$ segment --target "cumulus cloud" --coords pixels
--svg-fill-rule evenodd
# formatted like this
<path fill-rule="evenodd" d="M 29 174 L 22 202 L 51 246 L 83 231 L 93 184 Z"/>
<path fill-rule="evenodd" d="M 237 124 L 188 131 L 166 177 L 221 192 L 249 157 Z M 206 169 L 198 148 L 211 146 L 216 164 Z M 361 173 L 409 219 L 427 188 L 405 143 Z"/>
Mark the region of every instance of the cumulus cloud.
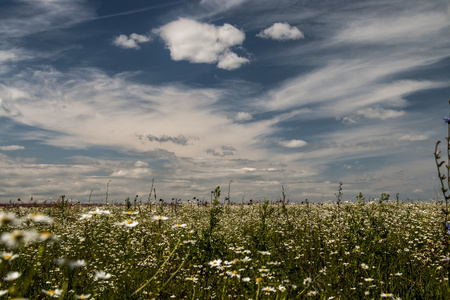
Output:
<path fill-rule="evenodd" d="M 248 58 L 240 57 L 235 53 L 231 51 L 232 47 L 241 45 L 245 38 L 244 32 L 229 24 L 225 24 L 222 26 L 216 26 L 184 18 L 180 18 L 161 27 L 155 31 L 163 40 L 170 51 L 171 58 L 176 61 L 186 60 L 192 63 L 217 63 L 217 67 L 222 69 L 231 70 L 236 69 L 249 62 Z"/>
<path fill-rule="evenodd" d="M 140 49 L 140 48 L 139 44 L 148 42 L 151 40 L 148 36 L 136 34 L 137 33 L 132 33 L 131 35 L 127 36 L 123 34 L 122 34 L 118 36 L 114 39 L 113 44 L 119 47 L 126 49 Z"/>
<path fill-rule="evenodd" d="M 272 39 L 281 41 L 288 40 L 295 40 L 304 38 L 304 34 L 296 27 L 290 25 L 286 23 L 274 23 L 272 26 L 263 30 L 255 36 L 266 39 Z"/>
<path fill-rule="evenodd" d="M 302 140 L 293 139 L 291 140 L 280 141 L 279 144 L 280 145 L 287 148 L 299 148 L 303 147 L 307 145 L 307 142 L 306 142 Z"/>
<path fill-rule="evenodd" d="M 5 151 L 10 151 L 21 150 L 25 149 L 25 147 L 17 145 L 10 145 L 8 146 L 0 146 L 0 150 Z"/>

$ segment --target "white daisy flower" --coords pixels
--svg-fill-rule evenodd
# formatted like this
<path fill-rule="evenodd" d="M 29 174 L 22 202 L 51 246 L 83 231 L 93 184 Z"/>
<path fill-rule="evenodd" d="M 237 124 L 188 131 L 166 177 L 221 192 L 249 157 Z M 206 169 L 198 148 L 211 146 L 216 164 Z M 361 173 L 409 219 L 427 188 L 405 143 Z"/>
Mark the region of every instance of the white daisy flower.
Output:
<path fill-rule="evenodd" d="M 62 294 L 63 290 L 61 289 L 50 290 L 46 290 L 42 289 L 42 292 L 48 296 L 55 298 L 59 298 Z"/>
<path fill-rule="evenodd" d="M 13 260 L 18 257 L 20 256 L 18 254 L 14 254 L 11 252 L 2 252 L 0 255 L 1 258 L 5 261 L 11 262 Z"/>
<path fill-rule="evenodd" d="M 117 223 L 117 225 L 119 225 L 127 227 L 134 227 L 139 224 L 137 223 L 139 222 L 131 220 L 127 220 L 120 223 Z"/>
<path fill-rule="evenodd" d="M 104 271 L 97 271 L 95 275 L 93 276 L 99 280 L 106 280 L 111 278 L 112 276 L 111 274 L 107 273 Z"/>
<path fill-rule="evenodd" d="M 12 281 L 20 277 L 21 275 L 21 273 L 16 271 L 11 271 L 13 272 L 8 272 L 4 278 L 5 281 Z"/>
<path fill-rule="evenodd" d="M 41 223 L 50 224 L 53 222 L 52 218 L 43 214 L 39 213 L 32 213 L 27 216 L 27 218 L 33 222 L 37 223 Z"/>
<path fill-rule="evenodd" d="M 222 261 L 223 260 L 219 259 L 217 260 L 216 260 L 209 262 L 209 265 L 212 267 L 220 267 L 222 262 Z"/>

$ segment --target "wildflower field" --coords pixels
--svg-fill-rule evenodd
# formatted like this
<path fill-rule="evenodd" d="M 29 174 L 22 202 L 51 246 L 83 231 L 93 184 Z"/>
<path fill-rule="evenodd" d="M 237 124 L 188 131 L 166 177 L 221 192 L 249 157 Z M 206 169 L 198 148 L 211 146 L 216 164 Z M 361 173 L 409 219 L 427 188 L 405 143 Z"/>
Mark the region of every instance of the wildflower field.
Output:
<path fill-rule="evenodd" d="M 2 208 L 1 216 L 0 271 L 0 299 L 22 298 L 33 299 L 59 298 L 64 299 L 378 299 L 382 298 L 405 299 L 450 299 L 448 237 L 442 210 L 446 206 L 438 203 L 400 203 L 396 201 L 363 202 L 358 203 L 322 204 L 275 204 L 263 203 L 236 205 L 211 204 L 207 206 L 194 204 L 170 205 L 107 205 L 101 206 L 63 205 L 24 207 L 11 205 Z"/>

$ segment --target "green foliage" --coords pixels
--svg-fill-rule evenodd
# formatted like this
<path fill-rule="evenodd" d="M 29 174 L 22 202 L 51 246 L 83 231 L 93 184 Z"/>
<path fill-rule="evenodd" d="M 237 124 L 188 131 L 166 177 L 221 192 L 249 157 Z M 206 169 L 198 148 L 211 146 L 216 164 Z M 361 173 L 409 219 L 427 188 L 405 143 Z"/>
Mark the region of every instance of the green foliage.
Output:
<path fill-rule="evenodd" d="M 220 187 L 221 186 L 217 186 L 213 192 L 214 199 L 213 201 L 213 205 L 217 205 L 219 202 L 219 200 L 218 200 L 221 194 Z"/>
<path fill-rule="evenodd" d="M 390 194 L 384 193 L 382 193 L 380 199 L 380 203 L 382 203 L 389 200 L 390 196 Z"/>
<path fill-rule="evenodd" d="M 130 210 L 131 206 L 131 202 L 129 197 L 128 196 L 125 200 L 125 203 L 127 210 Z"/>
<path fill-rule="evenodd" d="M 357 203 L 361 204 L 365 199 L 365 198 L 361 192 L 360 192 L 358 196 L 356 196 L 357 202 Z"/>
<path fill-rule="evenodd" d="M 2 210 L 1 240 L 6 241 L 8 234 L 16 230 L 18 244 L 14 247 L 0 242 L 0 279 L 12 271 L 21 272 L 19 278 L 1 283 L 0 290 L 8 290 L 11 298 L 45 299 L 44 291 L 58 290 L 61 299 L 74 299 L 76 295 L 89 294 L 96 299 L 230 299 L 305 299 L 317 292 L 316 299 L 352 299 L 377 298 L 383 293 L 390 293 L 403 299 L 450 299 L 449 272 L 446 243 L 447 233 L 440 228 L 440 203 L 421 203 L 369 202 L 364 205 L 346 203 L 317 205 L 286 204 L 284 210 L 267 202 L 250 205 L 227 205 L 228 210 L 218 203 L 208 206 L 186 204 L 179 207 L 177 211 L 168 209 L 161 205 L 158 211 L 148 205 L 138 205 L 142 214 L 127 212 L 125 206 L 84 207 L 77 205 L 65 205 L 65 215 L 60 214 L 61 207 L 7 207 Z M 52 222 L 32 220 L 37 216 L 43 219 L 53 215 Z M 100 279 L 98 271 L 110 274 L 110 278 Z M 19 238 L 19 234 L 33 233 L 27 240 Z M 220 193 L 218 188 L 214 196 L 218 200 Z M 361 192 L 357 199 L 363 199 Z"/>
<path fill-rule="evenodd" d="M 339 184 L 338 192 L 339 193 L 335 194 L 337 201 L 338 202 L 336 202 L 339 207 L 342 202 L 343 192 L 342 193 L 343 188 L 343 184 L 341 181 Z"/>

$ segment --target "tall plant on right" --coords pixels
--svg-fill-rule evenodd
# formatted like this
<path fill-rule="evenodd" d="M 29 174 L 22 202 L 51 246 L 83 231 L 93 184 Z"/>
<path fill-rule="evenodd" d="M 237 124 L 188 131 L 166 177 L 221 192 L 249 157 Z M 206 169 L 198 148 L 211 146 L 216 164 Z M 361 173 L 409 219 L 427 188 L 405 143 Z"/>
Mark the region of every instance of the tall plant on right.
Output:
<path fill-rule="evenodd" d="M 450 195 L 448 194 L 450 185 L 450 117 L 444 117 L 443 119 L 445 123 L 448 127 L 448 132 L 446 137 L 447 147 L 447 155 L 446 159 L 442 159 L 441 156 L 442 151 L 438 150 L 439 145 L 441 142 L 440 140 L 436 142 L 435 150 L 434 154 L 439 178 L 441 185 L 441 190 L 443 194 L 445 201 L 445 208 L 442 209 L 445 215 L 445 221 L 447 226 L 449 211 L 448 206 L 450 198 Z M 450 105 L 450 99 L 449 102 Z M 449 230 L 450 233 L 450 227 Z"/>

